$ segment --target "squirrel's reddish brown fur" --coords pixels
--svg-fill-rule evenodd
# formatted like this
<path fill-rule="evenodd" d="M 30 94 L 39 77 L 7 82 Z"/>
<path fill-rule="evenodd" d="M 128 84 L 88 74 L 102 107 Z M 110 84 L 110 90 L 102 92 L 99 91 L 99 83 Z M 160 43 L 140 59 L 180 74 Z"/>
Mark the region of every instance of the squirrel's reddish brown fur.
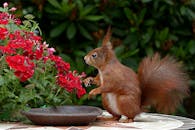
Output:
<path fill-rule="evenodd" d="M 155 107 L 158 112 L 169 113 L 174 112 L 177 107 L 188 94 L 188 78 L 187 74 L 183 71 L 181 63 L 176 62 L 176 60 L 169 56 L 167 56 L 161 59 L 157 52 L 153 57 L 147 57 L 142 60 L 139 66 L 137 75 L 132 69 L 120 63 L 115 55 L 114 51 L 112 50 L 112 46 L 110 40 L 111 34 L 110 27 L 107 33 L 102 42 L 102 46 L 93 50 L 86 55 L 84 59 L 86 63 L 97 68 L 99 73 L 96 77 L 89 77 L 84 80 L 85 85 L 96 84 L 98 87 L 90 91 L 89 98 L 98 94 L 102 94 L 102 99 L 103 107 L 109 112 L 118 120 L 122 115 L 126 117 L 125 120 L 130 121 L 146 107 L 151 106 Z"/>

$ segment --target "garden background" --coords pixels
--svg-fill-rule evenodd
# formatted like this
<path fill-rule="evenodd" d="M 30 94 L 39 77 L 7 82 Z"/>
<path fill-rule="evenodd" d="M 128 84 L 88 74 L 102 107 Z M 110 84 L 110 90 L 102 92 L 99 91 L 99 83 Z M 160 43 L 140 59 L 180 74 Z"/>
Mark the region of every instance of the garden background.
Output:
<path fill-rule="evenodd" d="M 99 46 L 104 35 L 109 25 L 111 25 L 113 34 L 112 39 L 117 56 L 122 63 L 132 68 L 136 71 L 140 61 L 147 55 L 151 55 L 155 52 L 159 52 L 163 55 L 172 55 L 185 65 L 186 70 L 190 76 L 190 88 L 191 92 L 190 97 L 186 98 L 182 106 L 180 106 L 176 114 L 193 118 L 195 119 L 195 0 L 123 0 L 47 0 L 9 0 L 7 1 L 1 1 L 0 4 L 7 2 L 11 5 L 17 8 L 17 15 L 22 18 L 27 14 L 32 14 L 35 16 L 34 20 L 38 22 L 41 29 L 43 38 L 52 46 L 57 50 L 57 54 L 61 56 L 66 61 L 70 63 L 72 68 L 81 72 L 85 71 L 87 75 L 94 75 L 98 72 L 92 67 L 87 66 L 84 62 L 83 57 L 91 50 Z M 101 100 L 100 95 L 89 101 L 86 96 L 74 102 L 80 104 L 92 105 L 101 107 Z M 88 91 L 92 88 L 88 88 Z"/>

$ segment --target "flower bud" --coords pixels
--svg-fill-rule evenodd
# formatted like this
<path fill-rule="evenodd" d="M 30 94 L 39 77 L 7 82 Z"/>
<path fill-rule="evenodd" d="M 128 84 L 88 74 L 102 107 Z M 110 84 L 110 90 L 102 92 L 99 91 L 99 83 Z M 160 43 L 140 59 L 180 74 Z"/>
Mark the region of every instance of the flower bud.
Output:
<path fill-rule="evenodd" d="M 5 8 L 8 7 L 8 3 L 6 2 L 4 3 L 3 4 L 4 9 Z"/>
<path fill-rule="evenodd" d="M 53 54 L 56 50 L 53 48 L 48 48 L 48 51 L 49 55 L 53 55 Z"/>
<path fill-rule="evenodd" d="M 13 7 L 8 11 L 14 11 L 12 12 L 16 11 L 17 8 Z"/>
<path fill-rule="evenodd" d="M 44 46 L 42 47 L 47 48 L 49 47 L 49 43 L 48 45 L 44 40 L 43 45 Z"/>

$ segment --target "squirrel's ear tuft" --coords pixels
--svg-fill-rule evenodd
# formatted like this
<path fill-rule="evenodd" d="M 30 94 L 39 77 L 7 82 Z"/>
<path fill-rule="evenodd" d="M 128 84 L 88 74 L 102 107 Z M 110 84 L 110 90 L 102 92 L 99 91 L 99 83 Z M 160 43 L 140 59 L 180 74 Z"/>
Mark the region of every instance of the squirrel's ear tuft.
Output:
<path fill-rule="evenodd" d="M 106 46 L 111 49 L 112 49 L 112 45 L 110 41 L 112 33 L 111 32 L 111 26 L 109 26 L 106 34 L 104 37 L 103 41 L 102 42 L 102 46 Z"/>

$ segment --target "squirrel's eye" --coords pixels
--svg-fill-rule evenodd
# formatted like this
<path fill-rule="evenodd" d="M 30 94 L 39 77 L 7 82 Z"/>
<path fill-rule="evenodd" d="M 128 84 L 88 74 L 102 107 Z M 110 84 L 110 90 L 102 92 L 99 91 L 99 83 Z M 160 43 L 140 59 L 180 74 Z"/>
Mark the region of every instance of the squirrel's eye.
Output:
<path fill-rule="evenodd" d="M 91 57 L 96 58 L 97 56 L 97 54 L 95 53 L 91 55 L 93 56 Z"/>

